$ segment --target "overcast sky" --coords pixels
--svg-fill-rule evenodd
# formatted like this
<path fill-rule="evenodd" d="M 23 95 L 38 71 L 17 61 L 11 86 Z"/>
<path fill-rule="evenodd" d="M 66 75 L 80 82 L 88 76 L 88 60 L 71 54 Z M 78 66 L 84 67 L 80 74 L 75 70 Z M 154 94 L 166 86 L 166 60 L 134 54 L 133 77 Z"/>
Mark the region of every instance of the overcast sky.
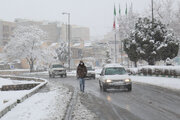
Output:
<path fill-rule="evenodd" d="M 115 3 L 117 10 L 119 6 L 120 3 L 122 14 L 124 14 L 126 4 L 126 2 L 129 7 L 132 1 L 133 5 L 133 10 L 140 13 L 141 12 L 150 5 L 151 1 L 152 0 L 0 0 L 0 19 L 8 21 L 14 21 L 15 18 L 21 18 L 35 20 L 41 20 L 56 21 L 67 22 L 67 16 L 62 15 L 62 12 L 70 12 L 71 14 L 71 24 L 73 24 L 90 27 L 90 31 L 92 36 L 99 36 L 104 34 L 112 29 L 113 19 L 113 8 Z"/>

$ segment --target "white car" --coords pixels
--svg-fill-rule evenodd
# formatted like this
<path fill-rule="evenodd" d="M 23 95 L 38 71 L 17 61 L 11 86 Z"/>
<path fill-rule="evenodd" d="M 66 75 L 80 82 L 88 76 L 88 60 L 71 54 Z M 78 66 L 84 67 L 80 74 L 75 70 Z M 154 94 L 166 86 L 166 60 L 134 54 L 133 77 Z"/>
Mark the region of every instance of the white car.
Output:
<path fill-rule="evenodd" d="M 121 89 L 119 88 L 127 89 L 129 91 L 133 90 L 132 89 L 132 83 L 130 78 L 124 67 L 118 64 L 108 64 L 104 66 L 101 72 L 99 79 L 99 85 L 102 90 L 105 91 L 110 88 L 114 88 Z"/>
<path fill-rule="evenodd" d="M 95 70 L 90 66 L 91 67 L 87 67 L 87 73 L 86 78 L 93 79 L 95 79 Z"/>
<path fill-rule="evenodd" d="M 49 66 L 49 77 L 53 77 L 54 78 L 56 76 L 66 77 L 67 76 L 66 71 L 66 69 L 63 65 L 59 64 L 53 64 Z"/>

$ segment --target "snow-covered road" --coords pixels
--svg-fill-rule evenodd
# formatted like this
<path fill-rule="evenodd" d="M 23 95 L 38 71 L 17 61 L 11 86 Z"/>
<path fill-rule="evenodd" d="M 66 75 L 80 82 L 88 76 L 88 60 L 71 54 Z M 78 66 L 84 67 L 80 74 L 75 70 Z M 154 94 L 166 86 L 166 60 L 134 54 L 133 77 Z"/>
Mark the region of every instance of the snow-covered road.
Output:
<path fill-rule="evenodd" d="M 180 99 L 179 91 L 180 79 L 178 78 L 152 77 L 148 76 L 131 76 L 133 83 L 133 87 L 132 92 L 111 91 L 111 90 L 106 93 L 100 91 L 99 89 L 98 80 L 86 80 L 86 93 L 84 94 L 77 92 L 78 96 L 75 105 L 73 106 L 72 119 L 77 120 L 83 119 L 90 120 L 98 119 L 103 120 L 108 120 L 109 118 L 116 119 L 147 120 L 158 119 L 169 120 L 169 119 L 178 120 L 180 118 L 178 106 L 180 105 L 179 99 Z M 79 83 L 75 77 L 59 78 L 51 78 L 50 80 L 47 74 L 43 74 L 39 75 L 35 74 L 34 76 L 41 77 L 45 78 L 49 80 L 49 84 L 38 93 L 33 96 L 17 106 L 4 116 L 1 120 L 15 120 L 12 118 L 16 118 L 19 120 L 44 120 L 61 119 L 64 117 L 67 106 L 72 94 L 67 87 L 62 84 L 73 86 L 77 91 L 79 88 Z M 167 88 L 173 89 L 173 91 L 166 89 Z M 154 86 L 150 86 L 147 84 L 156 85 Z M 140 83 L 147 83 L 145 84 L 138 84 Z M 33 76 L 32 74 L 29 76 Z"/>

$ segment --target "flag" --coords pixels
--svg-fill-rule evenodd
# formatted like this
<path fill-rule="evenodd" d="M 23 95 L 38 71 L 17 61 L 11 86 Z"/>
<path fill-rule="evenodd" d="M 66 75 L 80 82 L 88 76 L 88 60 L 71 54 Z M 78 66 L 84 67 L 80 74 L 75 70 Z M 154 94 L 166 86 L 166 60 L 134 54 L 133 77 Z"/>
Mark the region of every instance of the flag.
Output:
<path fill-rule="evenodd" d="M 121 14 L 120 3 L 119 6 L 119 17 Z"/>
<path fill-rule="evenodd" d="M 116 16 L 116 9 L 114 4 L 114 16 Z"/>
<path fill-rule="evenodd" d="M 126 5 L 125 13 L 127 16 L 127 11 L 128 13 L 127 8 L 127 2 Z"/>
<path fill-rule="evenodd" d="M 116 9 L 114 4 L 114 18 L 113 27 L 115 30 L 116 26 Z"/>

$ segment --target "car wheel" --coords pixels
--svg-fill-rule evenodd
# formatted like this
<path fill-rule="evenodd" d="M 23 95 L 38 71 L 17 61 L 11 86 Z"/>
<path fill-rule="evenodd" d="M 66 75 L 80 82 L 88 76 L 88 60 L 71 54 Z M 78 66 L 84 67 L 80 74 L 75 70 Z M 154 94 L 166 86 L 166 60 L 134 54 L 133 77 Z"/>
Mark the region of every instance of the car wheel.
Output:
<path fill-rule="evenodd" d="M 49 74 L 50 79 L 51 78 L 51 74 Z"/>
<path fill-rule="evenodd" d="M 102 90 L 101 82 L 99 81 L 100 90 Z"/>
<path fill-rule="evenodd" d="M 66 73 L 65 75 L 64 73 L 64 77 L 67 77 Z"/>
<path fill-rule="evenodd" d="M 106 92 L 107 91 L 106 87 L 103 86 L 103 91 Z"/>
<path fill-rule="evenodd" d="M 107 90 L 107 89 L 103 84 L 102 88 L 105 93 Z"/>
<path fill-rule="evenodd" d="M 132 85 L 128 85 L 127 87 L 128 91 L 131 91 L 132 89 Z"/>
<path fill-rule="evenodd" d="M 56 75 L 52 74 L 52 77 L 55 78 L 55 76 Z"/>

